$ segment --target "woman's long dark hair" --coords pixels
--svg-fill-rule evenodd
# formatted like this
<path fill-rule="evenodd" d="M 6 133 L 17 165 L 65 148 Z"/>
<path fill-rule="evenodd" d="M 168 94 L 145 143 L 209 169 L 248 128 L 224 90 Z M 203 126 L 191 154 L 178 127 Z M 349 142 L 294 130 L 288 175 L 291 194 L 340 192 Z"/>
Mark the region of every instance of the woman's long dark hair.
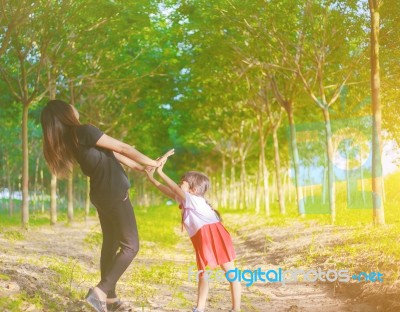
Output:
<path fill-rule="evenodd" d="M 52 173 L 62 178 L 67 176 L 71 171 L 76 158 L 78 143 L 76 135 L 76 127 L 80 125 L 80 123 L 76 116 L 72 106 L 60 100 L 52 100 L 47 103 L 41 114 L 41 121 L 43 132 L 43 152 L 47 163 Z"/>

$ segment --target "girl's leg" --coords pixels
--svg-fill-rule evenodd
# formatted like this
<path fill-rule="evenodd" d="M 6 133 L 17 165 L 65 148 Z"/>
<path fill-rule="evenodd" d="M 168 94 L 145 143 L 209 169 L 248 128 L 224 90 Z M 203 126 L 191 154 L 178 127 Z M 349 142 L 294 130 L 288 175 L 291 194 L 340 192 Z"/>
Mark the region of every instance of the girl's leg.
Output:
<path fill-rule="evenodd" d="M 232 299 L 232 310 L 236 311 L 240 311 L 241 299 L 241 286 L 240 281 L 236 280 L 232 282 L 230 282 L 230 287 Z M 221 265 L 221 267 L 224 271 L 225 273 L 228 271 L 236 269 L 233 262 L 229 262 Z"/>
<path fill-rule="evenodd" d="M 204 311 L 206 304 L 207 297 L 209 288 L 208 281 L 205 277 L 204 273 L 199 275 L 198 290 L 197 309 L 200 311 Z"/>

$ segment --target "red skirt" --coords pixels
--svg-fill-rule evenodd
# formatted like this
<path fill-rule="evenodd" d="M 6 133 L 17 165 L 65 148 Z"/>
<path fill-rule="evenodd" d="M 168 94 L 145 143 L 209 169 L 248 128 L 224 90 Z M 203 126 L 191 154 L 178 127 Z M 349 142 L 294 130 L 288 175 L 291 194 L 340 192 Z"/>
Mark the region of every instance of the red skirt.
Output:
<path fill-rule="evenodd" d="M 198 270 L 205 270 L 206 267 L 214 268 L 222 264 L 233 261 L 236 257 L 231 237 L 220 221 L 216 223 L 205 225 L 200 229 L 191 238 L 195 251 Z"/>

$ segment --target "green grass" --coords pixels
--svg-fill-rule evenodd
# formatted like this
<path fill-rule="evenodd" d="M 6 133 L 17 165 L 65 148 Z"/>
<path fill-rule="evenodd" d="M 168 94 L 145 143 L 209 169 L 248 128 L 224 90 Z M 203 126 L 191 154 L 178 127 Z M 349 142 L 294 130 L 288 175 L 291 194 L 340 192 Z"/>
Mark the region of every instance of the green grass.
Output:
<path fill-rule="evenodd" d="M 2 236 L 6 239 L 10 240 L 11 241 L 20 241 L 25 239 L 25 235 L 19 230 L 3 230 L 2 232 Z"/>
<path fill-rule="evenodd" d="M 135 212 L 138 228 L 140 240 L 157 243 L 156 244 L 161 247 L 173 247 L 176 243 L 178 239 L 178 235 L 175 233 L 175 229 L 180 226 L 181 222 L 180 211 L 177 207 L 177 205 L 172 205 L 170 206 L 161 206 L 145 208 L 135 208 Z"/>
<path fill-rule="evenodd" d="M 11 280 L 9 279 L 11 278 L 7 275 L 3 274 L 0 273 L 0 280 L 7 281 Z"/>
<path fill-rule="evenodd" d="M 185 293 L 184 293 L 181 291 L 177 290 L 174 294 L 172 300 L 168 303 L 167 307 L 171 309 L 176 308 L 180 309 L 178 308 L 186 307 L 189 309 L 192 305 L 193 307 L 193 302 L 189 300 L 185 297 Z"/>
<path fill-rule="evenodd" d="M 52 280 L 51 288 L 57 289 L 57 293 L 63 294 L 73 300 L 80 300 L 84 294 L 77 286 L 82 284 L 83 282 L 94 283 L 100 278 L 100 274 L 96 270 L 96 273 L 89 272 L 86 268 L 82 266 L 78 259 L 68 258 L 68 259 L 50 256 L 42 256 L 31 262 L 39 267 L 46 267 L 55 273 L 56 278 Z"/>
<path fill-rule="evenodd" d="M 386 178 L 386 192 L 385 213 L 387 226 L 379 227 L 372 226 L 372 209 L 356 209 L 347 207 L 346 190 L 345 183 L 336 183 L 337 222 L 331 231 L 341 237 L 331 246 L 321 246 L 318 242 L 318 237 L 331 222 L 329 214 L 308 214 L 303 218 L 298 216 L 296 204 L 293 197 L 291 202 L 286 201 L 287 215 L 280 215 L 277 202 L 271 202 L 271 218 L 266 218 L 263 210 L 256 214 L 253 207 L 241 210 L 219 209 L 228 230 L 233 234 L 240 234 L 245 240 L 244 233 L 274 227 L 291 227 L 294 222 L 301 222 L 306 227 L 315 227 L 315 239 L 301 255 L 295 255 L 299 266 L 327 266 L 339 269 L 348 269 L 354 272 L 367 271 L 365 272 L 378 271 L 384 273 L 385 282 L 391 283 L 400 278 L 400 216 L 399 212 L 400 196 L 398 189 L 400 182 L 400 172 Z M 143 307 L 149 307 L 149 303 L 161 290 L 171 295 L 170 308 L 190 307 L 191 303 L 179 288 L 187 278 L 188 269 L 194 262 L 179 266 L 173 262 L 161 258 L 165 251 L 175 252 L 174 247 L 181 238 L 176 232 L 180 229 L 180 212 L 176 205 L 148 207 L 135 207 L 135 211 L 141 244 L 140 256 L 146 259 L 157 259 L 157 264 L 152 263 L 145 265 L 139 261 L 135 263 L 130 274 L 125 277 L 127 288 L 132 289 L 135 303 Z M 99 279 L 99 273 L 88 274 L 82 264 L 70 259 L 64 260 L 54 257 L 42 257 L 37 260 L 39 265 L 47 267 L 57 275 L 51 287 L 58 288 L 57 292 L 69 296 L 74 300 L 81 299 L 84 294 L 76 286 L 83 282 L 93 284 Z M 6 211 L 0 209 L 0 236 L 11 241 L 23 240 L 28 233 L 20 230 L 20 215 L 17 210 L 12 218 Z M 40 309 L 44 301 L 38 296 L 30 297 L 24 292 L 9 298 L 0 298 L 0 310 L 18 311 L 26 309 L 26 304 L 31 304 Z M 50 221 L 48 212 L 32 211 L 30 215 L 30 227 L 48 225 Z M 100 229 L 97 225 L 85 239 L 85 244 L 91 248 L 101 246 L 101 234 Z M 76 209 L 74 218 L 77 223 L 84 220 L 84 209 Z M 67 215 L 65 210 L 59 210 L 58 222 L 67 222 Z M 52 300 L 44 304 L 49 311 L 57 310 L 51 308 Z M 245 297 L 243 303 L 250 311 L 252 307 Z M 265 242 L 272 242 L 272 238 L 266 235 Z M 0 280 L 7 280 L 8 276 L 0 276 Z M 93 208 L 90 216 L 94 216 Z M 294 240 L 297 234 L 293 233 Z"/>
<path fill-rule="evenodd" d="M 175 232 L 175 228 L 180 227 L 180 212 L 176 205 L 171 206 L 160 206 L 147 208 L 139 207 L 135 207 L 135 214 L 137 222 L 140 240 L 155 243 L 159 247 L 171 247 L 175 245 L 178 236 Z M 9 216 L 7 211 L 0 211 L 0 232 L 7 238 L 15 240 L 22 239 L 24 234 L 20 231 L 21 219 L 20 215 L 17 210 L 13 216 Z M 44 213 L 37 211 L 30 213 L 30 218 L 29 225 L 33 227 L 38 227 L 50 224 L 50 219 L 49 212 Z M 98 246 L 101 242 L 101 233 L 94 231 L 86 238 L 85 242 L 90 246 Z M 74 212 L 74 222 L 83 222 L 85 218 L 84 209 L 76 209 Z M 58 211 L 57 222 L 67 222 L 67 212 L 63 210 Z M 89 215 L 93 217 L 96 211 L 92 208 Z"/>
<path fill-rule="evenodd" d="M 171 292 L 173 294 L 176 292 L 181 280 L 177 278 L 179 270 L 175 263 L 170 261 L 165 261 L 160 264 L 145 265 L 136 263 L 132 268 L 132 272 L 128 275 L 128 284 L 133 287 L 134 293 L 135 303 L 140 305 L 142 307 L 148 307 L 148 302 L 161 290 L 159 285 L 163 285 L 165 287 L 165 291 Z"/>
<path fill-rule="evenodd" d="M 148 244 L 144 243 L 141 248 L 143 252 L 142 247 L 155 250 L 156 252 L 162 248 L 172 248 L 176 243 L 178 239 L 178 235 L 175 233 L 175 229 L 180 226 L 180 210 L 175 206 L 157 206 L 148 208 L 136 207 L 135 210 L 135 215 L 137 223 L 140 241 L 150 243 L 152 244 Z M 96 248 L 101 245 L 102 239 L 100 228 L 94 228 L 84 241 L 89 248 Z"/>
<path fill-rule="evenodd" d="M 12 217 L 9 215 L 8 211 L 4 210 L 0 210 L 0 229 L 10 227 L 21 227 L 21 216 L 20 209 L 18 208 L 14 210 Z M 50 214 L 47 209 L 43 214 L 40 210 L 32 211 L 31 209 L 29 216 L 29 227 L 38 227 L 50 224 Z M 85 220 L 85 214 L 84 209 L 78 207 L 74 209 L 74 222 L 81 222 Z M 67 222 L 68 220 L 67 211 L 64 209 L 58 209 L 57 214 L 57 222 Z M 91 208 L 88 216 L 95 216 L 95 208 Z"/>
<path fill-rule="evenodd" d="M 400 275 L 400 252 L 398 248 L 400 241 L 400 228 L 397 224 L 384 227 L 374 227 L 372 226 L 347 229 L 333 245 L 329 246 L 321 246 L 317 241 L 313 241 L 298 259 L 296 265 L 300 267 L 304 266 L 309 267 L 315 266 L 327 269 L 347 269 L 353 273 L 378 271 L 384 274 L 384 282 L 390 284 L 399 279 Z"/>
<path fill-rule="evenodd" d="M 43 301 L 40 295 L 36 294 L 33 296 L 28 295 L 24 292 L 22 292 L 9 297 L 4 297 L 0 298 L 0 310 L 3 311 L 17 312 L 24 311 L 28 311 L 26 310 L 32 311 L 43 310 Z"/>

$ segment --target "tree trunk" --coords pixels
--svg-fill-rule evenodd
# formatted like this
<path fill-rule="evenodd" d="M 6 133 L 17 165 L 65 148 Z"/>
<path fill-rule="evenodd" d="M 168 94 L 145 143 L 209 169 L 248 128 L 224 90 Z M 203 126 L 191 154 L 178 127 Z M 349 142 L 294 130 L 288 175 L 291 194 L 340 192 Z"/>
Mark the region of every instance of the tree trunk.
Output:
<path fill-rule="evenodd" d="M 9 215 L 12 216 L 13 216 L 14 208 L 14 198 L 13 196 L 14 190 L 12 182 L 10 182 L 9 187 Z"/>
<path fill-rule="evenodd" d="M 217 199 L 218 199 L 217 203 L 217 207 L 222 207 L 222 195 L 221 184 L 219 180 L 218 182 L 218 177 L 215 177 L 215 181 L 214 188 L 215 192 L 214 192 Z"/>
<path fill-rule="evenodd" d="M 241 188 L 240 192 L 241 196 L 240 197 L 240 209 L 244 209 L 245 207 L 247 210 L 246 194 L 248 190 L 246 184 L 247 176 L 245 164 L 245 156 L 243 155 L 241 155 L 241 164 L 240 183 Z"/>
<path fill-rule="evenodd" d="M 301 186 L 300 188 L 299 173 L 299 157 L 297 145 L 296 135 L 296 131 L 295 127 L 294 120 L 292 105 L 290 105 L 290 107 L 288 111 L 287 110 L 288 115 L 290 130 L 290 145 L 292 150 L 293 156 L 293 160 L 295 179 L 295 185 L 296 189 L 297 201 L 298 211 L 300 216 L 304 216 L 305 214 L 305 208 L 303 200 L 303 194 Z"/>
<path fill-rule="evenodd" d="M 271 213 L 270 213 L 269 186 L 269 173 L 266 164 L 265 159 L 265 155 L 263 155 L 262 161 L 263 161 L 262 165 L 263 169 L 263 187 L 264 199 L 264 203 L 265 213 L 267 217 L 270 217 Z"/>
<path fill-rule="evenodd" d="M 57 177 L 53 174 L 52 173 L 51 180 L 51 190 L 50 209 L 50 223 L 51 225 L 55 225 L 57 222 L 57 199 L 56 201 L 57 193 Z"/>
<path fill-rule="evenodd" d="M 52 174 L 51 178 L 51 182 L 50 203 L 50 224 L 54 226 L 57 222 L 57 179 L 56 175 Z M 55 100 L 56 98 L 56 84 L 53 77 L 51 73 L 51 69 L 49 69 L 47 73 L 48 73 L 49 89 L 49 99 L 51 100 Z"/>
<path fill-rule="evenodd" d="M 278 198 L 279 205 L 281 214 L 285 214 L 286 213 L 285 202 L 284 196 L 282 188 L 282 182 L 280 174 L 281 173 L 281 169 L 279 151 L 279 145 L 278 141 L 277 132 L 278 128 L 274 126 L 273 133 L 274 157 L 275 167 L 276 183 Z"/>
<path fill-rule="evenodd" d="M 68 214 L 68 222 L 71 223 L 73 222 L 74 206 L 73 185 L 73 167 L 68 177 L 68 210 L 67 208 Z M 75 107 L 74 83 L 70 80 L 70 98 L 71 96 L 70 104 Z M 56 91 L 56 85 L 54 85 L 54 91 Z"/>
<path fill-rule="evenodd" d="M 235 209 L 237 208 L 237 200 L 236 185 L 236 181 L 235 174 L 236 176 L 235 170 L 235 166 L 234 157 L 232 154 L 231 161 L 231 186 L 230 190 L 231 196 L 232 208 Z"/>
<path fill-rule="evenodd" d="M 261 156 L 260 154 L 259 159 L 259 161 L 257 173 L 255 189 L 255 211 L 257 215 L 260 211 L 261 192 L 260 181 L 262 169 Z"/>
<path fill-rule="evenodd" d="M 44 175 L 43 170 L 42 168 L 40 172 L 41 184 L 41 212 L 44 213 L 45 208 L 44 191 Z"/>
<path fill-rule="evenodd" d="M 345 147 L 346 163 L 346 177 L 347 195 L 347 202 L 348 206 L 350 205 L 351 201 L 351 189 L 352 191 L 351 185 L 352 181 L 350 179 L 349 154 L 348 148 L 348 144 L 347 142 Z M 356 185 L 356 190 L 357 188 L 357 183 Z"/>
<path fill-rule="evenodd" d="M 314 190 L 311 175 L 311 171 L 310 167 L 312 166 L 308 166 L 308 181 L 309 189 L 311 196 L 311 202 L 314 203 Z"/>
<path fill-rule="evenodd" d="M 380 90 L 380 74 L 379 51 L 379 41 L 380 19 L 379 9 L 381 2 L 380 0 L 369 0 L 369 4 L 371 23 L 371 82 L 372 104 L 373 130 L 372 128 L 372 180 L 373 202 L 373 218 L 374 224 L 381 225 L 385 224 L 384 207 L 382 199 L 382 165 L 381 161 L 382 145 L 381 130 L 382 124 Z"/>
<path fill-rule="evenodd" d="M 288 198 L 288 187 L 287 178 L 287 174 L 286 170 L 283 169 L 283 195 L 285 199 Z"/>
<path fill-rule="evenodd" d="M 34 210 L 36 210 L 38 205 L 38 194 L 37 196 L 38 190 L 38 184 L 39 166 L 39 157 L 37 157 L 36 160 L 35 174 L 34 183 L 34 196 L 33 194 L 34 202 Z"/>
<path fill-rule="evenodd" d="M 286 175 L 287 177 L 287 185 L 288 193 L 289 201 L 291 204 L 292 200 L 292 187 L 290 179 L 290 167 L 287 171 Z"/>
<path fill-rule="evenodd" d="M 72 170 L 68 177 L 68 210 L 67 208 L 68 214 L 68 222 L 71 223 L 73 222 L 74 207 L 73 202 L 74 198 L 73 197 L 73 170 Z"/>
<path fill-rule="evenodd" d="M 9 158 L 9 157 L 6 151 L 5 155 L 6 171 L 5 169 L 6 175 L 6 180 L 7 186 L 9 193 L 9 215 L 12 216 L 13 214 L 13 207 L 14 209 L 13 200 L 13 188 L 11 178 L 11 172 Z"/>
<path fill-rule="evenodd" d="M 328 174 L 328 180 L 329 200 L 329 204 L 332 224 L 335 223 L 336 219 L 335 195 L 335 184 L 333 162 L 333 152 L 332 132 L 331 128 L 330 117 L 328 108 L 323 109 L 324 120 L 325 122 L 326 146 L 327 148 Z"/>
<path fill-rule="evenodd" d="M 326 197 L 328 185 L 327 176 L 328 166 L 328 162 L 326 153 L 324 154 L 325 158 L 324 169 L 323 173 L 323 177 L 322 194 L 322 203 L 325 204 L 326 202 Z"/>
<path fill-rule="evenodd" d="M 222 154 L 222 171 L 221 182 L 222 186 L 221 195 L 222 195 L 221 204 L 222 207 L 227 207 L 227 192 L 226 173 L 226 159 L 225 154 Z"/>
<path fill-rule="evenodd" d="M 261 167 L 263 186 L 264 207 L 266 216 L 270 218 L 270 204 L 269 197 L 268 170 L 266 165 L 265 154 L 265 135 L 264 135 L 262 114 L 259 114 L 258 122 L 258 126 L 260 142 L 260 155 Z"/>
<path fill-rule="evenodd" d="M 28 115 L 29 105 L 23 104 L 22 128 L 22 145 L 23 161 L 22 184 L 22 207 L 21 214 L 22 228 L 27 229 L 29 222 L 29 165 L 28 142 Z"/>
<path fill-rule="evenodd" d="M 362 158 L 361 153 L 360 156 L 360 165 L 361 163 L 360 169 L 361 183 L 361 187 L 363 202 L 364 205 L 366 202 L 365 190 L 364 175 L 363 169 Z"/>

